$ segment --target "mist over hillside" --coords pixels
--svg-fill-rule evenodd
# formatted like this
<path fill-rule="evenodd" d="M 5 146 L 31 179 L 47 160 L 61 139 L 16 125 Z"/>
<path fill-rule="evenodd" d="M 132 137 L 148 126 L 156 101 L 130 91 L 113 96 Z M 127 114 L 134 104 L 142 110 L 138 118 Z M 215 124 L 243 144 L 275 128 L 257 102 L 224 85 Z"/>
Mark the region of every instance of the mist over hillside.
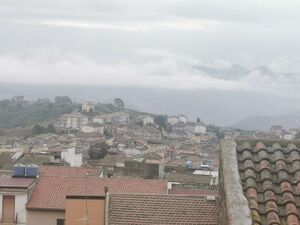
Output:
<path fill-rule="evenodd" d="M 269 130 L 272 125 L 282 125 L 284 129 L 295 128 L 299 128 L 300 126 L 300 112 L 296 112 L 298 113 L 286 114 L 277 115 L 265 116 L 257 116 L 244 119 L 233 124 L 232 127 L 237 128 L 253 130 L 261 130 L 265 131 Z"/>
<path fill-rule="evenodd" d="M 123 99 L 127 107 L 152 113 L 173 114 L 177 114 L 181 113 L 185 114 L 191 119 L 199 117 L 204 121 L 218 125 L 231 125 L 245 118 L 264 115 L 271 115 L 288 114 L 300 110 L 300 106 L 297 99 L 282 97 L 276 97 L 264 94 L 255 94 L 250 92 L 242 91 L 200 90 L 172 90 L 153 88 L 90 86 L 75 85 L 71 86 L 67 85 L 35 85 L 13 84 L 0 84 L 0 99 L 9 98 L 15 95 L 24 95 L 26 99 L 48 98 L 52 99 L 56 96 L 66 95 L 79 102 L 88 101 L 107 103 L 112 102 L 114 98 L 119 97 Z"/>

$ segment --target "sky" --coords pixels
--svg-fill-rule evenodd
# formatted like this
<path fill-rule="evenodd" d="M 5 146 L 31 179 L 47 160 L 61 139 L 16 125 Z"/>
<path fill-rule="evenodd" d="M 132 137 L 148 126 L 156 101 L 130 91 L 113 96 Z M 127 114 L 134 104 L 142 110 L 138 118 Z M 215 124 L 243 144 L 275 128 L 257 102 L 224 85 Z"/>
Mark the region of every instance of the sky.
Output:
<path fill-rule="evenodd" d="M 286 96 L 297 96 L 300 91 L 300 0 L 294 0 L 186 0 L 67 0 L 0 0 L 0 83 L 56 84 L 71 84 L 150 87 L 177 90 L 223 90 L 246 91 Z M 195 66 L 207 66 L 220 69 L 227 68 L 236 64 L 240 65 L 250 70 L 249 74 L 237 79 L 227 79 L 213 77 L 202 71 L 195 70 Z M 275 73 L 271 76 L 253 69 L 260 66 L 268 67 Z"/>

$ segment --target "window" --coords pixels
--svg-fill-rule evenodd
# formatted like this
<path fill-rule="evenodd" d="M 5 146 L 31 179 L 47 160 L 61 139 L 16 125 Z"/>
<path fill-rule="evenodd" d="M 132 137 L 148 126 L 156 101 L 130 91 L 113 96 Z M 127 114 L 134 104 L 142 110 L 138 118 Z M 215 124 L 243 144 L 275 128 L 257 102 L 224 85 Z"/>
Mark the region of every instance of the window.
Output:
<path fill-rule="evenodd" d="M 65 219 L 57 219 L 57 225 L 64 225 L 65 223 Z"/>

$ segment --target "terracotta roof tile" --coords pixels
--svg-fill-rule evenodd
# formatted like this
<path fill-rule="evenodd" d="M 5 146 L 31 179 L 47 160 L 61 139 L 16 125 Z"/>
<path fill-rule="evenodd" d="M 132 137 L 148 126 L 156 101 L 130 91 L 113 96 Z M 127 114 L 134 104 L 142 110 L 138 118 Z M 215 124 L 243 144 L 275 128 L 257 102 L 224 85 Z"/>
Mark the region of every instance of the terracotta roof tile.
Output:
<path fill-rule="evenodd" d="M 160 194 L 167 193 L 167 182 L 160 180 L 150 180 L 125 178 L 107 178 L 87 177 L 89 178 L 81 177 L 51 176 L 43 176 L 45 177 L 40 177 L 29 201 L 27 205 L 27 209 L 37 209 L 60 210 L 64 210 L 66 196 L 104 196 L 104 187 L 108 187 L 110 193 L 155 193 Z"/>
<path fill-rule="evenodd" d="M 116 225 L 126 225 L 130 224 L 143 225 L 151 225 L 155 224 L 166 225 L 219 225 L 219 205 L 218 201 L 209 201 L 205 198 L 200 196 L 189 196 L 167 195 L 141 195 L 131 194 L 127 195 L 121 194 L 109 194 L 109 223 Z"/>
<path fill-rule="evenodd" d="M 3 187 L 7 187 L 14 188 L 12 187 L 21 188 L 27 188 L 31 186 L 34 183 L 35 179 L 33 178 L 25 178 L 13 177 L 7 176 L 3 175 L 5 176 L 0 177 L 0 188 Z"/>
<path fill-rule="evenodd" d="M 266 146 L 261 142 L 256 143 L 253 147 L 249 147 L 249 143 L 239 145 L 237 153 L 238 165 L 244 193 L 248 201 L 251 212 L 253 225 L 278 225 L 282 224 L 287 225 L 299 225 L 300 207 L 300 151 L 294 144 L 290 144 L 286 147 L 283 147 L 276 143 L 271 146 Z"/>

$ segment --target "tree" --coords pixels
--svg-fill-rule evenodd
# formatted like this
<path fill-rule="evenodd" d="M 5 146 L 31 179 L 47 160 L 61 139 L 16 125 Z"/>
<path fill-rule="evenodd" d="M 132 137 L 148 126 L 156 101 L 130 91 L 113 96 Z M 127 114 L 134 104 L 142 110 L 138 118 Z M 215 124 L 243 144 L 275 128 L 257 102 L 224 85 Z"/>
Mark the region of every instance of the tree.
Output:
<path fill-rule="evenodd" d="M 52 133 L 55 134 L 56 133 L 56 129 L 54 125 L 53 124 L 49 124 L 47 127 L 47 131 L 48 133 Z"/>
<path fill-rule="evenodd" d="M 156 124 L 161 128 L 162 128 L 166 129 L 167 127 L 167 116 L 163 115 L 158 115 L 154 117 L 154 123 Z"/>
<path fill-rule="evenodd" d="M 56 96 L 55 99 L 55 103 L 58 104 L 63 104 L 61 105 L 66 104 L 72 104 L 72 101 L 70 97 L 66 96 Z"/>
<path fill-rule="evenodd" d="M 31 133 L 32 135 L 36 135 L 40 134 L 45 133 L 46 129 L 42 126 L 38 124 L 37 124 L 32 128 Z"/>
<path fill-rule="evenodd" d="M 122 99 L 118 98 L 117 97 L 114 101 L 114 106 L 118 108 L 120 110 L 125 108 L 125 105 Z"/>
<path fill-rule="evenodd" d="M 295 134 L 295 139 L 300 139 L 300 131 Z"/>
<path fill-rule="evenodd" d="M 89 158 L 95 160 L 103 158 L 107 155 L 109 147 L 107 143 L 105 142 L 99 142 L 101 143 L 94 144 L 90 143 L 90 148 L 89 146 L 88 152 Z"/>
<path fill-rule="evenodd" d="M 200 119 L 201 118 L 197 117 L 196 123 L 200 123 Z"/>

